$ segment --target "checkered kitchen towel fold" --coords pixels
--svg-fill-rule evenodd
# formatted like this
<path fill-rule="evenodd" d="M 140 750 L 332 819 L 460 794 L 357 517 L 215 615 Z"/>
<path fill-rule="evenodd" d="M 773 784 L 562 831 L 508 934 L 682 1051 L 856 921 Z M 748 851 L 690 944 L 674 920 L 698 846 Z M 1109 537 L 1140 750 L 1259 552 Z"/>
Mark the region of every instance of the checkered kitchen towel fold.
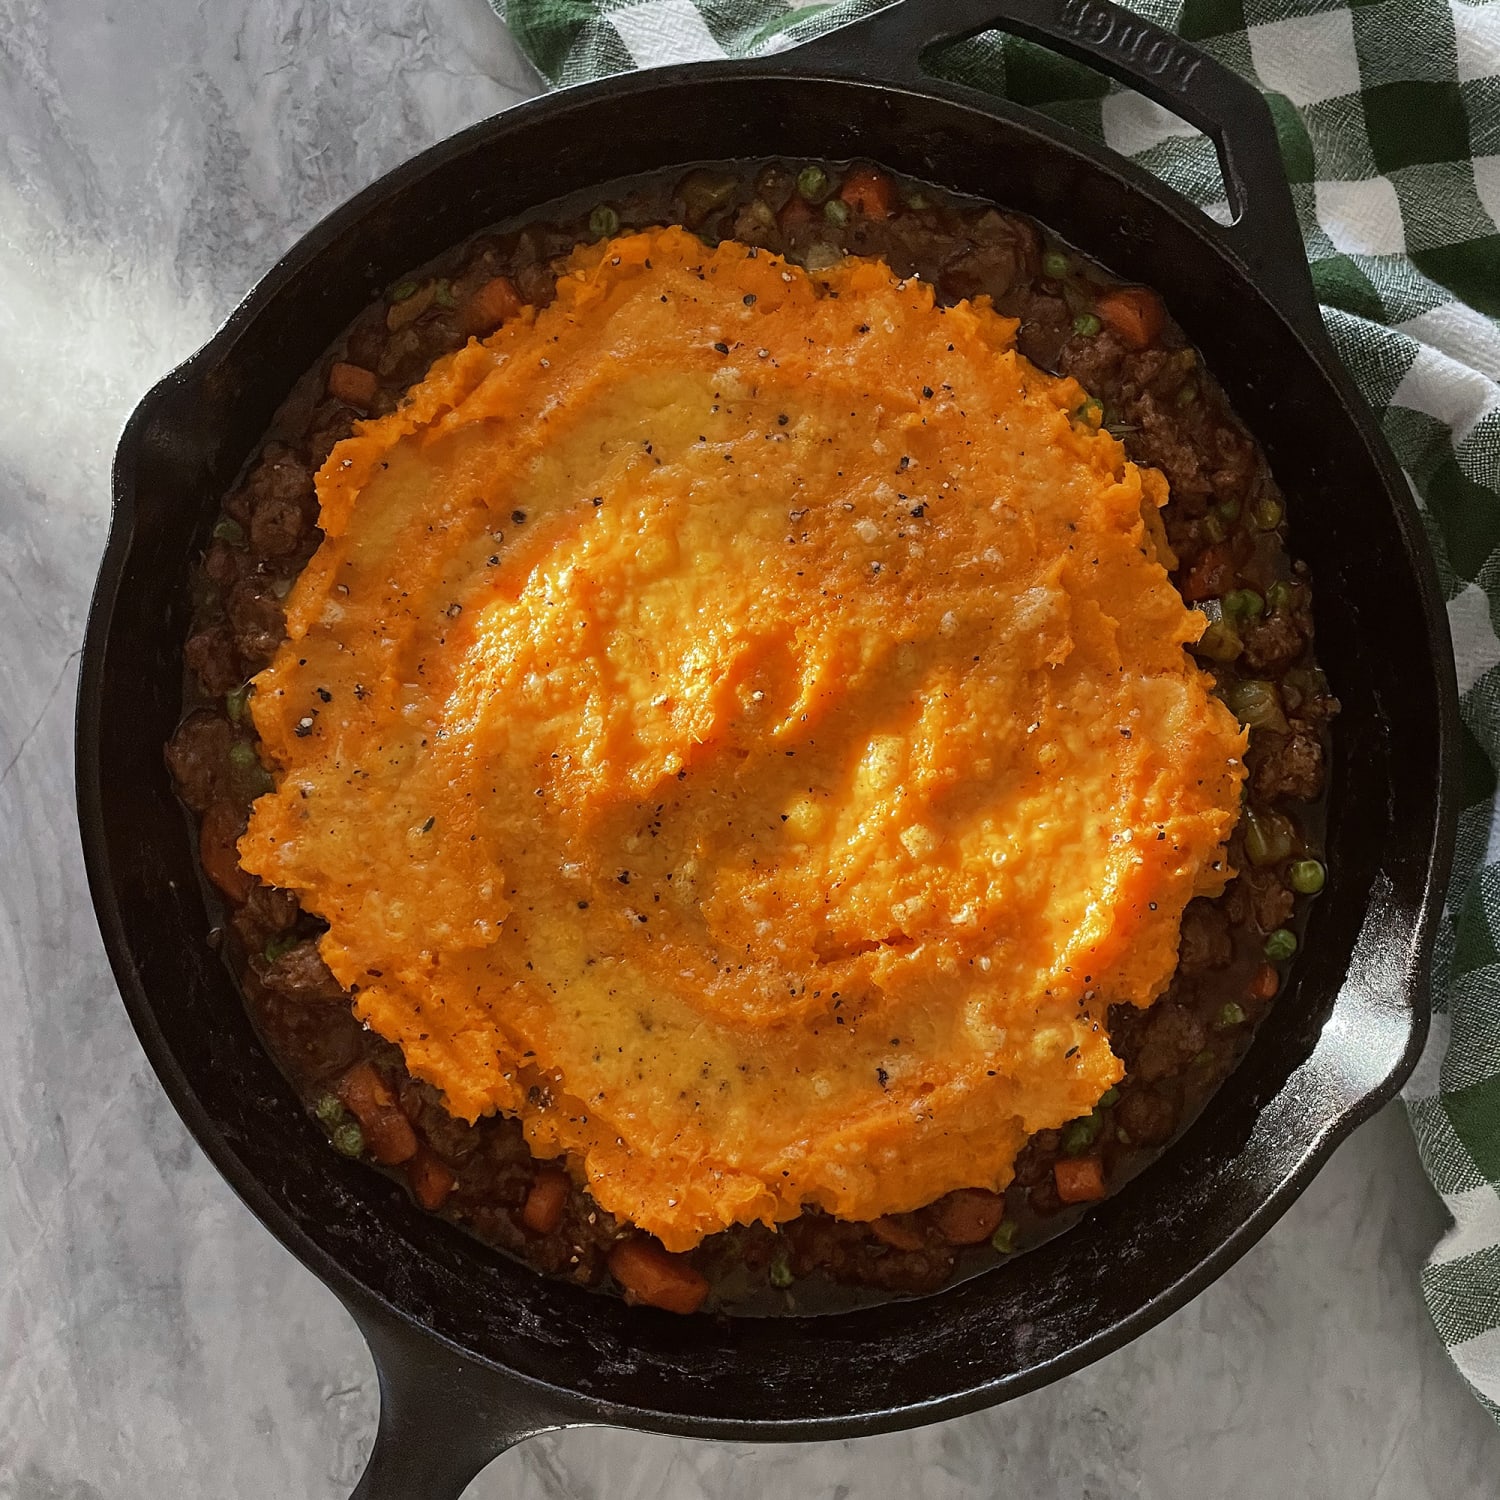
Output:
<path fill-rule="evenodd" d="M 1494 810 L 1500 747 L 1500 170 L 1500 0 L 1134 0 L 1133 8 L 1255 80 L 1272 106 L 1327 327 L 1415 488 L 1441 576 L 1456 644 L 1463 724 L 1463 795 L 1457 862 L 1435 962 L 1436 1013 L 1431 1042 L 1405 1097 L 1425 1167 L 1456 1221 L 1424 1269 L 1423 1286 L 1437 1329 L 1480 1400 L 1500 1420 L 1500 822 Z M 492 0 L 548 82 L 563 85 L 633 68 L 772 51 L 878 9 L 883 0 L 800 6 L 785 0 Z M 1024 42 L 985 36 L 951 48 L 940 68 L 949 75 L 1039 108 L 1102 139 L 1221 215 L 1222 184 L 1212 144 L 1160 108 Z"/>

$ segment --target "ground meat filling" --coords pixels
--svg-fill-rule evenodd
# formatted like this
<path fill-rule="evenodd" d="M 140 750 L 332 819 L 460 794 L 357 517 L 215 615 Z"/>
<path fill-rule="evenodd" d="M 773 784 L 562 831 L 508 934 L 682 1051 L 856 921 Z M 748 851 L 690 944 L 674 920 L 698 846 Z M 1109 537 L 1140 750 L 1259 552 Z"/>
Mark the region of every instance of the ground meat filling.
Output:
<path fill-rule="evenodd" d="M 193 579 L 193 625 L 184 646 L 187 711 L 165 754 L 181 798 L 197 817 L 201 862 L 227 913 L 218 937 L 241 982 L 253 1020 L 338 1151 L 398 1175 L 416 1200 L 543 1271 L 679 1312 L 706 1306 L 765 1313 L 931 1290 L 1048 1236 L 1137 1172 L 1184 1127 L 1235 1064 L 1282 986 L 1308 903 L 1324 886 L 1319 839 L 1330 721 L 1338 709 L 1314 660 L 1309 577 L 1285 551 L 1283 502 L 1264 457 L 1153 291 L 1121 284 L 1027 219 L 893 178 L 875 168 L 779 163 L 665 179 L 561 221 L 481 236 L 400 284 L 364 313 L 289 398 L 241 482 L 225 500 Z M 283 638 L 283 597 L 319 543 L 313 474 L 358 418 L 390 412 L 437 357 L 491 332 L 522 306 L 552 300 L 558 259 L 580 241 L 662 222 L 682 223 L 710 242 L 729 236 L 819 269 L 847 253 L 881 256 L 899 273 L 929 280 L 945 302 L 984 295 L 1021 323 L 1017 346 L 1033 363 L 1077 379 L 1090 395 L 1088 416 L 1117 434 L 1135 462 L 1160 468 L 1172 488 L 1163 516 L 1183 597 L 1209 617 L 1197 654 L 1250 734 L 1247 804 L 1229 850 L 1239 876 L 1219 899 L 1194 901 L 1183 918 L 1178 971 L 1167 994 L 1148 1011 L 1116 1006 L 1110 1016 L 1111 1043 L 1128 1071 L 1090 1115 L 1030 1137 L 1004 1195 L 966 1188 L 913 1213 L 852 1224 L 812 1211 L 772 1232 L 759 1225 L 725 1231 L 678 1257 L 604 1212 L 558 1165 L 533 1159 L 516 1121 L 487 1117 L 472 1127 L 446 1113 L 434 1089 L 408 1075 L 398 1050 L 361 1027 L 316 949 L 322 923 L 239 868 L 236 844 L 252 801 L 271 787 L 246 711 L 247 682 L 268 663 Z"/>

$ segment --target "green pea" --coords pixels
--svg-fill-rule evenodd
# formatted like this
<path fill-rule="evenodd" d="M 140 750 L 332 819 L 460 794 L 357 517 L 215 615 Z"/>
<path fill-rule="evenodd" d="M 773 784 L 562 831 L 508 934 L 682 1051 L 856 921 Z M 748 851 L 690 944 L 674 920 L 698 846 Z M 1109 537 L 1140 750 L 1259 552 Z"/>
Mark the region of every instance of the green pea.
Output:
<path fill-rule="evenodd" d="M 1281 612 L 1289 608 L 1292 601 L 1292 591 L 1290 586 L 1287 582 L 1278 581 L 1270 586 L 1266 594 L 1266 602 L 1272 612 Z"/>
<path fill-rule="evenodd" d="M 1203 527 L 1204 534 L 1213 542 L 1221 542 L 1225 540 L 1228 533 L 1223 521 L 1217 516 L 1211 513 L 1204 519 Z"/>
<path fill-rule="evenodd" d="M 840 226 L 847 224 L 851 216 L 851 212 L 847 204 L 837 198 L 830 198 L 823 206 L 823 214 L 825 219 L 832 224 Z"/>
<path fill-rule="evenodd" d="M 1117 1086 L 1111 1086 L 1098 1100 L 1096 1109 L 1106 1109 L 1117 1103 L 1121 1093 Z"/>
<path fill-rule="evenodd" d="M 243 722 L 250 692 L 249 684 L 230 690 L 225 696 L 225 703 L 226 711 L 231 722 L 238 723 Z"/>
<path fill-rule="evenodd" d="M 445 280 L 441 280 L 436 283 L 434 293 L 434 303 L 449 310 L 458 306 L 458 300 L 453 291 L 450 283 Z"/>
<path fill-rule="evenodd" d="M 1315 859 L 1305 859 L 1294 862 L 1290 867 L 1288 873 L 1289 882 L 1296 893 L 1307 895 L 1315 895 L 1323 890 L 1326 879 L 1326 871 L 1322 863 Z"/>
<path fill-rule="evenodd" d="M 347 1117 L 344 1107 L 338 1098 L 331 1092 L 319 1097 L 314 1106 L 314 1115 L 326 1127 L 332 1128 L 342 1123 Z"/>
<path fill-rule="evenodd" d="M 831 185 L 829 175 L 823 167 L 813 164 L 802 169 L 797 176 L 796 185 L 799 195 L 810 203 L 820 202 L 828 195 Z"/>
<path fill-rule="evenodd" d="M 253 744 L 243 740 L 236 740 L 230 747 L 228 754 L 231 763 L 239 769 L 248 769 L 259 764 L 258 758 Z"/>
<path fill-rule="evenodd" d="M 770 1264 L 768 1278 L 772 1286 L 782 1289 L 790 1286 L 795 1278 L 790 1266 L 787 1252 L 784 1248 L 777 1251 Z"/>
<path fill-rule="evenodd" d="M 1044 274 L 1051 279 L 1061 279 L 1067 276 L 1070 264 L 1067 256 L 1059 251 L 1048 251 L 1043 255 L 1042 266 Z"/>
<path fill-rule="evenodd" d="M 1230 498 L 1216 503 L 1213 508 L 1215 514 L 1225 521 L 1231 523 L 1237 520 L 1241 513 L 1242 506 L 1239 498 Z"/>
<path fill-rule="evenodd" d="M 1094 398 L 1088 398 L 1073 412 L 1074 418 L 1096 429 L 1101 425 L 1104 415 L 1104 408 L 1102 403 Z"/>
<path fill-rule="evenodd" d="M 993 1249 L 1002 1254 L 1010 1254 L 1014 1250 L 1017 1231 L 1017 1225 L 1012 1221 L 1006 1220 L 1001 1223 L 992 1236 L 990 1242 Z"/>
<path fill-rule="evenodd" d="M 1222 1030 L 1230 1029 L 1243 1023 L 1246 1019 L 1246 1013 L 1238 1003 L 1232 1001 L 1223 1005 L 1216 1014 L 1213 1023 L 1215 1029 Z"/>
<path fill-rule="evenodd" d="M 1080 1155 L 1090 1147 L 1098 1136 L 1102 1121 L 1096 1113 L 1074 1120 L 1064 1127 L 1062 1142 L 1062 1149 L 1065 1154 L 1071 1156 Z"/>
<path fill-rule="evenodd" d="M 620 224 L 618 213 L 608 204 L 600 204 L 592 210 L 589 220 L 589 232 L 596 239 L 608 238 L 619 230 Z"/>
<path fill-rule="evenodd" d="M 1284 961 L 1292 957 L 1297 948 L 1297 938 L 1290 929 L 1280 928 L 1271 933 L 1265 941 L 1264 950 L 1266 958 L 1274 962 Z"/>
<path fill-rule="evenodd" d="M 905 200 L 908 207 L 915 212 L 923 212 L 931 206 L 931 200 L 921 191 L 914 190 L 907 193 Z"/>
<path fill-rule="evenodd" d="M 1280 525 L 1284 517 L 1284 508 L 1279 501 L 1271 497 L 1263 497 L 1252 506 L 1252 518 L 1258 528 L 1264 531 L 1273 530 Z"/>
<path fill-rule="evenodd" d="M 1261 617 L 1265 608 L 1265 603 L 1260 594 L 1251 589 L 1235 589 L 1225 595 L 1223 602 L 1225 613 L 1234 619 L 1251 620 Z"/>
<path fill-rule="evenodd" d="M 231 517 L 223 517 L 213 527 L 212 532 L 213 538 L 235 545 L 241 545 L 245 539 L 245 534 L 242 526 Z"/>
<path fill-rule="evenodd" d="M 389 301 L 393 304 L 402 302 L 414 295 L 418 289 L 418 283 L 413 280 L 407 280 L 399 283 L 393 287 L 389 295 Z"/>
<path fill-rule="evenodd" d="M 273 963 L 278 959 L 297 945 L 299 940 L 295 934 L 289 933 L 277 937 L 268 942 L 264 950 L 264 957 L 267 963 Z"/>
<path fill-rule="evenodd" d="M 1084 337 L 1092 337 L 1098 334 L 1102 327 L 1100 319 L 1094 313 L 1084 313 L 1074 317 L 1072 325 L 1075 333 Z"/>
<path fill-rule="evenodd" d="M 363 1133 L 359 1125 L 352 1121 L 338 1126 L 333 1130 L 331 1139 L 335 1149 L 346 1157 L 357 1158 L 363 1153 L 365 1144 Z"/>
<path fill-rule="evenodd" d="M 1177 408 L 1185 408 L 1195 403 L 1198 398 L 1199 392 L 1196 382 L 1189 380 L 1180 387 L 1174 399 Z"/>

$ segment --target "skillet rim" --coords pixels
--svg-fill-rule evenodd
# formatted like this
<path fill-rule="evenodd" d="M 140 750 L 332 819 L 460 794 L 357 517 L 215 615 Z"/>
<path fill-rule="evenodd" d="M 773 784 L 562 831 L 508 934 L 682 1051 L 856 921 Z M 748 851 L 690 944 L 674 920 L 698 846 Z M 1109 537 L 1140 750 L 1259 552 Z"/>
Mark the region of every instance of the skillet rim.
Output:
<path fill-rule="evenodd" d="M 112 470 L 112 521 L 90 607 L 79 677 L 76 741 L 77 798 L 87 876 L 110 963 L 137 1035 L 174 1108 L 215 1167 L 261 1222 L 348 1307 L 371 1342 L 382 1343 L 399 1333 L 447 1349 L 556 1414 L 535 1428 L 595 1421 L 687 1436 L 797 1440 L 890 1431 L 976 1410 L 1051 1383 L 1141 1335 L 1219 1277 L 1281 1217 L 1345 1136 L 1391 1098 L 1414 1066 L 1426 1034 L 1430 999 L 1426 971 L 1448 877 L 1455 820 L 1457 699 L 1447 618 L 1416 508 L 1384 441 L 1326 338 L 1286 310 L 1220 232 L 1184 199 L 1133 164 L 1049 119 L 973 90 L 932 80 L 888 82 L 843 73 L 822 57 L 810 68 L 793 54 L 739 63 L 713 62 L 624 75 L 528 101 L 439 142 L 376 180 L 301 236 L 245 296 L 206 343 L 149 389 L 124 427 Z M 1188 1272 L 1097 1334 L 1044 1362 L 949 1393 L 867 1410 L 793 1421 L 692 1415 L 620 1404 L 538 1381 L 437 1333 L 360 1281 L 302 1229 L 225 1140 L 170 1049 L 135 967 L 131 940 L 119 911 L 105 843 L 101 769 L 103 658 L 134 537 L 135 464 L 142 434 L 172 396 L 231 355 L 239 338 L 302 269 L 317 259 L 374 206 L 471 150 L 519 125 L 690 86 L 731 80 L 785 84 L 826 83 L 891 97 L 908 96 L 964 111 L 978 127 L 996 119 L 1042 140 L 1049 150 L 1090 160 L 1185 226 L 1279 317 L 1331 391 L 1377 468 L 1403 543 L 1403 560 L 1425 608 L 1428 645 L 1437 670 L 1439 771 L 1421 902 L 1414 910 L 1409 972 L 1398 1010 L 1407 1025 L 1404 1048 L 1385 1076 L 1314 1129 L 1295 1166 L 1261 1204 Z"/>

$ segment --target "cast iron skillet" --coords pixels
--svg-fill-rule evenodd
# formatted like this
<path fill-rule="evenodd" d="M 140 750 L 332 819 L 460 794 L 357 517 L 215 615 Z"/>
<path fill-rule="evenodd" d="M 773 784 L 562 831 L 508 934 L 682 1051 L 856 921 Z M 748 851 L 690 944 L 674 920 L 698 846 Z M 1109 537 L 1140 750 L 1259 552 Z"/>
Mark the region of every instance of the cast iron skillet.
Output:
<path fill-rule="evenodd" d="M 220 1171 L 267 1227 L 344 1301 L 369 1340 L 379 1371 L 382 1411 L 373 1457 L 356 1494 L 369 1500 L 445 1500 L 504 1448 L 544 1428 L 599 1422 L 702 1437 L 804 1439 L 892 1430 L 996 1403 L 1076 1370 L 1161 1320 L 1220 1274 L 1276 1221 L 1343 1137 L 1392 1095 L 1413 1064 L 1428 1025 L 1427 961 L 1447 875 L 1454 809 L 1456 700 L 1445 612 L 1407 487 L 1323 334 L 1268 111 L 1251 86 L 1185 45 L 1099 0 L 912 0 L 781 57 L 625 76 L 542 99 L 472 128 L 385 177 L 317 227 L 278 264 L 205 348 L 152 389 L 125 428 L 114 470 L 114 520 L 88 624 L 77 713 L 77 794 L 89 880 L 108 952 L 131 1018 L 170 1099 Z M 229 974 L 205 942 L 212 918 L 161 753 L 179 714 L 189 561 L 201 551 L 216 506 L 295 379 L 383 285 L 477 230 L 571 191 L 694 160 L 771 157 L 862 158 L 1032 214 L 1121 275 L 1157 286 L 1259 440 L 1288 496 L 1292 548 L 1315 572 L 1319 653 L 1345 709 L 1334 730 L 1328 844 L 1329 879 L 1289 985 L 1245 1058 L 1192 1130 L 1155 1165 L 1068 1233 L 999 1268 L 930 1297 L 837 1316 L 746 1319 L 679 1318 L 546 1280 L 416 1208 L 385 1179 L 332 1153 L 255 1037 Z M 1133 166 L 1037 115 L 924 75 L 923 48 L 994 24 L 1041 42 L 1133 85 L 1214 137 L 1236 222 L 1225 229 Z"/>

